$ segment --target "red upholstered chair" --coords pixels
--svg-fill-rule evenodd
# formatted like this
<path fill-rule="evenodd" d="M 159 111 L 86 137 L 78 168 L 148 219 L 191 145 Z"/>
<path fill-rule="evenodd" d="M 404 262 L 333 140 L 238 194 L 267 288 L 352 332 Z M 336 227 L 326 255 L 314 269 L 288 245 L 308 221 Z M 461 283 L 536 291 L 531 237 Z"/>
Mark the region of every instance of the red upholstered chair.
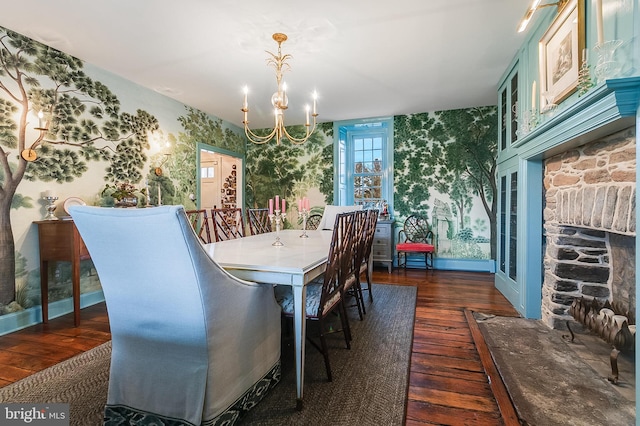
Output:
<path fill-rule="evenodd" d="M 429 226 L 426 218 L 418 215 L 411 215 L 405 220 L 404 227 L 399 233 L 398 242 L 396 246 L 398 266 L 399 268 L 401 264 L 400 259 L 402 254 L 405 260 L 402 264 L 406 269 L 407 257 L 407 253 L 421 253 L 425 255 L 425 263 L 427 269 L 433 269 L 433 254 L 435 251 L 435 247 L 433 244 L 433 234 Z"/>

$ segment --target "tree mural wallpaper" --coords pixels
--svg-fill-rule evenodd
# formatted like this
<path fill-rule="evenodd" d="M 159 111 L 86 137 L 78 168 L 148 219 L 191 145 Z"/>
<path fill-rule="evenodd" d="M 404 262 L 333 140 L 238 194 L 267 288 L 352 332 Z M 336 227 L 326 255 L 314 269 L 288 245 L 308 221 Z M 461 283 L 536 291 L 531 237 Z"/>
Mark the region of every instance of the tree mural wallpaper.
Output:
<path fill-rule="evenodd" d="M 139 110 L 134 114 L 120 111 L 120 101 L 105 85 L 88 77 L 83 70 L 83 61 L 0 27 L 0 90 L 3 94 L 0 104 L 0 166 L 3 171 L 0 192 L 0 304 L 7 304 L 15 299 L 16 257 L 10 210 L 27 206 L 32 201 L 16 192 L 23 179 L 62 182 L 71 182 L 84 174 L 90 161 L 102 161 L 107 163 L 105 178 L 107 182 L 125 181 L 135 183 L 142 181 L 142 167 L 146 159 L 145 150 L 148 146 L 148 133 L 158 128 L 157 119 L 145 111 Z"/>
<path fill-rule="evenodd" d="M 496 227 L 496 197 L 497 109 L 493 106 L 481 107 L 397 116 L 394 120 L 394 136 L 395 210 L 402 218 L 412 214 L 420 214 L 429 217 L 437 239 L 438 255 L 459 258 L 495 259 Z M 471 212 L 479 203 L 487 219 L 478 218 L 478 213 Z M 488 242 L 488 251 L 482 248 Z"/>
<path fill-rule="evenodd" d="M 187 114 L 178 118 L 179 122 L 183 129 L 177 136 L 172 138 L 169 142 L 172 147 L 171 154 L 167 162 L 166 167 L 176 186 L 175 190 L 178 195 L 174 200 L 174 204 L 181 204 L 190 208 L 195 208 L 195 203 L 188 197 L 196 192 L 196 172 L 197 168 L 196 159 L 197 142 L 201 142 L 243 155 L 246 154 L 245 139 L 236 132 L 224 127 L 222 120 L 212 118 L 201 111 L 188 106 L 186 107 Z"/>

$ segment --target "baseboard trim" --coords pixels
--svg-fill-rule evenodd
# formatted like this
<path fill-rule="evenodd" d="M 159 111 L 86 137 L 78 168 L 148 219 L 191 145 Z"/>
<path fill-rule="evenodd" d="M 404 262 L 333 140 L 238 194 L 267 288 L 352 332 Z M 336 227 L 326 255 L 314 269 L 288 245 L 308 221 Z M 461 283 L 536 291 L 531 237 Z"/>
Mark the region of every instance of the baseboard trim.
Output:
<path fill-rule="evenodd" d="M 496 271 L 495 261 L 491 259 L 464 259 L 442 258 L 434 257 L 434 269 L 439 270 L 448 270 L 474 272 L 484 272 L 495 273 Z M 420 259 L 408 257 L 407 266 L 408 268 L 417 269 L 425 269 L 424 255 Z"/>
<path fill-rule="evenodd" d="M 42 322 L 42 307 L 39 305 L 25 310 L 0 316 L 0 336 L 14 332 L 19 330 Z M 49 303 L 49 319 L 68 314 L 73 312 L 73 302 L 72 298 L 65 299 Z M 80 307 L 83 308 L 104 302 L 104 295 L 102 289 L 91 293 L 81 294 L 80 299 Z"/>

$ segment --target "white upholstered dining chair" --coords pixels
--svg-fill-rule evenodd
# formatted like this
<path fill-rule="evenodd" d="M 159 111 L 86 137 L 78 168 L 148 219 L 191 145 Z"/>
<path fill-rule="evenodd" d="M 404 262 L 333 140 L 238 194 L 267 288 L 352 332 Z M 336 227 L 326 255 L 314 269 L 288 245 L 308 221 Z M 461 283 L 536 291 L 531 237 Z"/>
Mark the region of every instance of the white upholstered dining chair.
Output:
<path fill-rule="evenodd" d="M 324 209 L 323 214 L 317 229 L 322 230 L 329 230 L 333 229 L 337 215 L 344 213 L 355 211 L 363 210 L 363 205 L 342 206 L 326 205 Z"/>
<path fill-rule="evenodd" d="M 181 206 L 168 206 L 139 209 L 128 209 L 75 206 L 70 208 L 70 213 L 91 255 L 104 291 L 112 337 L 112 357 L 105 419 L 111 421 L 137 419 L 145 424 L 233 424 L 242 413 L 255 405 L 280 378 L 280 360 L 281 310 L 275 300 L 272 286 L 242 281 L 231 276 L 207 255 Z"/>

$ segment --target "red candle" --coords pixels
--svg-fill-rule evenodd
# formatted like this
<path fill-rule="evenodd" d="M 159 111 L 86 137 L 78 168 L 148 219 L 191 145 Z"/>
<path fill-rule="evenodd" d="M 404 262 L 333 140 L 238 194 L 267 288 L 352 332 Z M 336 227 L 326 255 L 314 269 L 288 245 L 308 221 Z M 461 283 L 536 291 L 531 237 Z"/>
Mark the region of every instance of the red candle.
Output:
<path fill-rule="evenodd" d="M 276 210 L 279 209 L 280 205 L 280 202 L 279 195 L 276 195 L 275 198 L 275 208 Z"/>
<path fill-rule="evenodd" d="M 269 199 L 269 214 L 273 214 L 273 199 Z"/>
<path fill-rule="evenodd" d="M 284 213 L 286 210 L 286 203 L 285 199 L 282 199 L 282 212 Z"/>

